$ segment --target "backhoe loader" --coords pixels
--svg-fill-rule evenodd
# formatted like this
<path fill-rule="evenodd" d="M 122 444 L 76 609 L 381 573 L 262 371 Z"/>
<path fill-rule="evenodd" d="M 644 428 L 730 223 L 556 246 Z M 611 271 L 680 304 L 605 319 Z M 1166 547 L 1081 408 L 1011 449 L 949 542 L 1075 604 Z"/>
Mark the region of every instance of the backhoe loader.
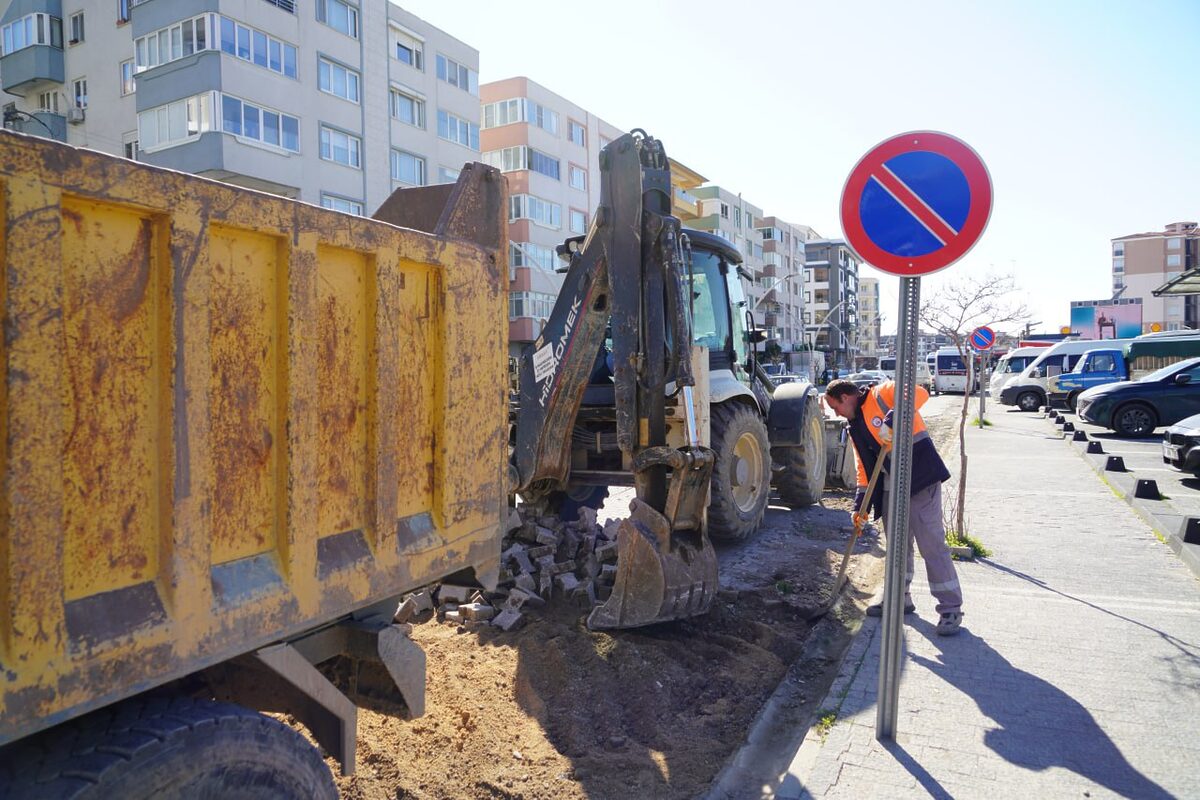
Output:
<path fill-rule="evenodd" d="M 588 616 L 591 628 L 626 628 L 699 614 L 707 611 L 717 590 L 717 560 L 709 537 L 734 541 L 750 536 L 762 521 L 773 482 L 782 501 L 798 508 L 818 501 L 826 479 L 825 427 L 815 387 L 805 381 L 775 386 L 755 358 L 754 345 L 762 339 L 740 289 L 741 257 L 728 242 L 711 234 L 683 229 L 671 212 L 670 167 L 662 144 L 639 129 L 612 142 L 601 154 L 601 203 L 587 236 L 568 239 L 558 250 L 569 265 L 559 297 L 538 339 L 525 349 L 519 363 L 518 390 L 512 416 L 510 487 L 533 512 L 555 511 L 566 516 L 579 503 L 597 505 L 612 485 L 634 485 L 637 495 L 618 533 L 618 573 L 612 596 Z M 707 354 L 703 396 L 697 396 L 692 353 Z"/>

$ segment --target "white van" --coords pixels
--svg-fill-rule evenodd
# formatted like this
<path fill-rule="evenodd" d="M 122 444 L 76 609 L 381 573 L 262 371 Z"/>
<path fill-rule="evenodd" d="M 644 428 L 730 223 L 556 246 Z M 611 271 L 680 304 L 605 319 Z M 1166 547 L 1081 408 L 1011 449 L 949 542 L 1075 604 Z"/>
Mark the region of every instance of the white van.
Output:
<path fill-rule="evenodd" d="M 955 392 L 960 393 L 966 393 L 969 368 L 957 348 L 951 347 L 940 349 L 936 352 L 932 377 L 933 393 Z M 968 353 L 967 358 L 971 357 Z"/>
<path fill-rule="evenodd" d="M 923 359 L 918 359 L 916 366 L 916 384 L 925 388 L 927 391 L 932 392 L 932 377 L 930 367 L 927 361 Z M 897 356 L 880 357 L 879 365 L 879 369 L 887 374 L 890 379 L 895 380 L 896 376 L 896 370 Z"/>
<path fill-rule="evenodd" d="M 988 388 L 989 394 L 989 399 L 999 403 L 1001 390 L 1008 380 L 1024 371 L 1038 356 L 1050 349 L 1046 347 L 1019 347 L 1008 352 L 1000 358 L 991 374 Z"/>
<path fill-rule="evenodd" d="M 1039 407 L 1047 404 L 1047 379 L 1072 370 L 1083 355 L 1090 350 L 1109 346 L 1121 348 L 1133 339 L 1080 340 L 1072 338 L 1045 349 L 1019 374 L 1009 378 L 1000 391 L 999 402 L 1005 405 L 1014 405 L 1023 411 L 1035 411 Z"/>

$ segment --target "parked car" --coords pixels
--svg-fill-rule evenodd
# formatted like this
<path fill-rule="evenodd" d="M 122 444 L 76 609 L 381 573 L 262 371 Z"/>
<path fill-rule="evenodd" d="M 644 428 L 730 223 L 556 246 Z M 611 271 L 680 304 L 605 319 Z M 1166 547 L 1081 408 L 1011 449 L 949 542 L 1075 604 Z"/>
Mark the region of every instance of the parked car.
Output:
<path fill-rule="evenodd" d="M 1200 358 L 1191 358 L 1158 370 L 1136 381 L 1125 381 L 1098 386 L 1084 391 L 1077 399 L 1077 412 L 1084 421 L 1112 429 L 1122 436 L 1147 436 L 1160 426 L 1169 425 L 1200 412 Z"/>
<path fill-rule="evenodd" d="M 1019 374 L 1006 381 L 1000 392 L 999 402 L 1004 405 L 1015 405 L 1022 411 L 1031 412 L 1048 403 L 1047 384 L 1049 379 L 1073 370 L 1082 357 L 1090 350 L 1101 348 L 1124 348 L 1132 339 L 1108 340 L 1104 341 L 1068 339 L 1047 348 Z"/>
<path fill-rule="evenodd" d="M 1123 381 L 1136 380 L 1158 369 L 1181 361 L 1187 358 L 1200 356 L 1200 336 L 1192 331 L 1148 334 L 1137 337 L 1124 346 L 1103 346 L 1087 351 L 1071 371 L 1048 379 L 1047 388 L 1050 405 L 1063 404 L 1072 410 L 1079 395 L 1085 390 L 1096 386 Z"/>
<path fill-rule="evenodd" d="M 878 383 L 884 382 L 890 379 L 885 372 L 878 370 L 869 370 L 851 374 L 845 378 L 861 388 L 874 385 Z"/>
<path fill-rule="evenodd" d="M 801 380 L 801 376 L 795 374 L 786 373 L 780 374 L 771 375 L 771 382 L 776 386 Z"/>
<path fill-rule="evenodd" d="M 1177 469 L 1187 472 L 1200 472 L 1200 414 L 1196 414 L 1171 425 L 1164 434 L 1163 447 L 1163 461 Z"/>

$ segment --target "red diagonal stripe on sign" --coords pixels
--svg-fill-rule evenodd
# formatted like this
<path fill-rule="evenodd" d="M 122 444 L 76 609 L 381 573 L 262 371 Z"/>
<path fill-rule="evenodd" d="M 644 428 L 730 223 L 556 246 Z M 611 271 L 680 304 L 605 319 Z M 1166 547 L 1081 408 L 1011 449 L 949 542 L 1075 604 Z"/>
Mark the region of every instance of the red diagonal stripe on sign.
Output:
<path fill-rule="evenodd" d="M 881 186 L 934 236 L 944 245 L 949 244 L 959 234 L 937 214 L 914 192 L 882 163 L 879 169 L 873 171 L 871 175 Z"/>

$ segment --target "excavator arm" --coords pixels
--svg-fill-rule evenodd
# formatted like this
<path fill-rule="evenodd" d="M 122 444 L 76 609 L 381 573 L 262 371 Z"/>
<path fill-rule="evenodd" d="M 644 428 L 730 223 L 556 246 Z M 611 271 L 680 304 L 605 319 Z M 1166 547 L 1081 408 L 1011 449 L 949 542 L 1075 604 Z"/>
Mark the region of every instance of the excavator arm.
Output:
<path fill-rule="evenodd" d="M 590 232 L 572 259 L 561 292 L 540 337 L 522 354 L 514 455 L 515 490 L 533 504 L 566 487 L 570 475 L 571 435 L 605 330 L 611 327 L 617 442 L 627 464 L 631 464 L 637 496 L 618 533 L 618 573 L 611 598 L 588 617 L 592 628 L 632 627 L 705 612 L 717 590 L 716 559 L 702 525 L 714 453 L 699 445 L 691 394 L 691 298 L 678 218 L 672 217 L 669 163 L 661 143 L 639 130 L 614 140 L 600 153 L 601 202 Z M 681 394 L 688 428 L 687 446 L 676 449 L 666 445 L 666 386 L 671 379 Z"/>

